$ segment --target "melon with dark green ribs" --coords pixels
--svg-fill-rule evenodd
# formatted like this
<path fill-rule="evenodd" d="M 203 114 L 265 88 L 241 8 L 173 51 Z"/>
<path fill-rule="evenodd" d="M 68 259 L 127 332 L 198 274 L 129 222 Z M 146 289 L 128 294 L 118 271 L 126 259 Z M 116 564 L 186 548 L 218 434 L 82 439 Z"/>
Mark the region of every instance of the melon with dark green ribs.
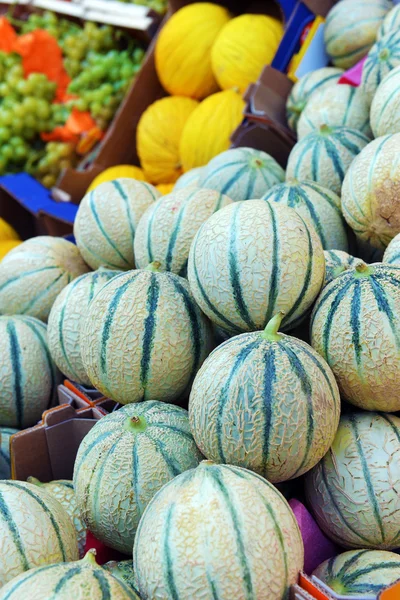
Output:
<path fill-rule="evenodd" d="M 214 190 L 202 189 L 195 187 L 190 187 L 170 194 L 154 203 L 149 207 L 140 220 L 135 237 L 134 248 L 137 267 L 144 268 L 154 261 L 160 262 L 160 269 L 173 272 L 183 277 L 187 275 L 187 266 L 190 246 L 199 228 L 211 215 L 232 202 L 229 197 Z"/>
<path fill-rule="evenodd" d="M 10 440 L 11 436 L 20 430 L 6 427 L 0 427 L 0 479 L 9 479 L 11 476 L 10 444 Z"/>
<path fill-rule="evenodd" d="M 336 84 L 344 72 L 343 69 L 332 67 L 324 67 L 308 73 L 302 76 L 299 80 L 293 87 L 286 103 L 286 113 L 289 126 L 293 131 L 297 131 L 297 125 L 300 117 L 309 100 L 315 92 L 332 86 Z"/>
<path fill-rule="evenodd" d="M 375 138 L 389 134 L 400 133 L 400 127 L 400 65 L 391 71 L 385 77 L 379 86 L 374 96 L 371 107 L 370 117 L 372 130 Z"/>
<path fill-rule="evenodd" d="M 342 189 L 342 208 L 345 219 L 358 237 L 366 241 L 375 248 L 384 250 L 392 238 L 400 232 L 400 205 L 399 198 L 400 178 L 400 163 L 399 159 L 400 147 L 400 133 L 381 137 L 368 144 L 354 160 L 346 174 Z"/>
<path fill-rule="evenodd" d="M 400 267 L 400 233 L 393 238 L 387 247 L 383 256 L 382 262 L 389 265 L 396 266 Z"/>
<path fill-rule="evenodd" d="M 196 167 L 182 174 L 174 184 L 174 192 L 188 187 L 197 187 L 198 183 L 203 167 Z"/>
<path fill-rule="evenodd" d="M 277 332 L 284 313 L 277 313 L 262 332 L 246 333 L 232 338 L 214 350 L 205 362 L 196 377 L 190 394 L 189 413 L 191 430 L 197 445 L 204 455 L 215 462 L 235 465 L 255 471 L 273 483 L 281 482 L 300 476 L 317 464 L 328 450 L 335 436 L 340 416 L 340 397 L 335 379 L 328 365 L 310 346 L 300 340 Z"/>
<path fill-rule="evenodd" d="M 261 199 L 279 203 L 293 208 L 308 222 L 314 227 L 321 241 L 324 250 L 334 249 L 346 251 L 348 247 L 346 227 L 342 214 L 340 197 L 326 188 L 312 181 L 305 181 L 289 180 L 285 183 L 279 184 L 270 189 Z"/>
<path fill-rule="evenodd" d="M 227 150 L 214 158 L 203 168 L 197 185 L 202 188 L 212 189 L 228 196 L 234 201 L 239 201 L 259 198 L 274 185 L 285 180 L 285 172 L 275 159 L 265 152 L 245 147 Z"/>
<path fill-rule="evenodd" d="M 90 550 L 81 561 L 67 563 L 63 562 L 53 565 L 40 566 L 18 576 L 0 591 L 0 600 L 54 600 L 140 600 L 139 596 L 123 582 L 118 580 L 96 563 L 95 550 Z"/>
<path fill-rule="evenodd" d="M 377 40 L 389 33 L 400 30 L 400 7 L 396 4 L 387 14 L 384 19 L 378 31 Z"/>
<path fill-rule="evenodd" d="M 0 482 L 0 587 L 21 573 L 40 565 L 78 560 L 78 548 L 76 532 L 68 514 L 59 502 L 45 491 L 31 484 L 17 481 L 6 480 Z M 30 595 L 24 597 L 32 599 Z M 0 598 L 3 598 L 0 591 Z"/>
<path fill-rule="evenodd" d="M 78 507 L 82 518 L 91 532 L 106 545 L 127 554 L 131 553 L 135 534 L 141 517 L 148 503 L 159 489 L 177 475 L 198 465 L 202 457 L 190 432 L 188 413 L 183 408 L 157 401 L 148 401 L 127 406 L 102 418 L 84 438 L 79 448 L 74 469 L 74 485 Z"/>
<path fill-rule="evenodd" d="M 350 597 L 364 595 L 376 595 L 385 588 L 400 580 L 400 557 L 397 553 L 381 550 L 367 550 L 363 549 L 345 552 L 325 561 L 314 570 L 313 574 L 330 587 L 336 593 Z"/>
<path fill-rule="evenodd" d="M 86 316 L 89 304 L 98 291 L 109 281 L 121 271 L 101 268 L 94 272 L 83 275 L 69 284 L 56 299 L 49 316 L 48 327 L 48 338 L 49 348 L 53 359 L 63 374 L 72 380 L 87 387 L 92 386 L 84 368 L 81 357 L 80 340 L 80 334 L 83 321 Z"/>
<path fill-rule="evenodd" d="M 398 459 L 400 451 L 400 419 L 393 415 L 381 413 L 356 412 L 342 416 L 335 439 L 329 451 L 316 467 L 305 475 L 306 498 L 321 529 L 341 547 L 350 548 L 393 549 L 400 548 L 400 496 L 398 492 L 400 484 L 400 463 Z"/>
<path fill-rule="evenodd" d="M 345 271 L 350 268 L 354 268 L 358 263 L 362 261 L 347 253 L 339 250 L 324 251 L 326 265 L 325 278 L 323 286 L 324 287 Z"/>
<path fill-rule="evenodd" d="M 19 315 L 15 316 L 0 316 L 0 376 L 1 380 L 0 393 L 0 423 L 4 426 L 22 429 L 33 426 L 41 417 L 43 412 L 54 404 L 57 396 L 57 386 L 61 379 L 61 375 L 57 369 L 51 357 L 47 341 L 47 328 L 44 323 L 32 317 Z"/>
<path fill-rule="evenodd" d="M 125 404 L 154 398 L 165 401 L 175 400 L 181 397 L 212 348 L 212 334 L 210 324 L 195 303 L 186 280 L 172 273 L 157 273 L 159 264 L 153 263 L 145 270 L 132 271 L 115 277 L 99 291 L 90 303 L 81 332 L 80 341 L 82 361 L 87 374 L 94 387 L 113 400 Z"/>
<path fill-rule="evenodd" d="M 373 46 L 369 52 L 363 67 L 361 84 L 360 87 L 363 91 L 369 103 L 372 103 L 373 99 L 378 87 L 385 77 L 391 70 L 400 65 L 400 30 L 395 30 L 381 37 Z"/>
<path fill-rule="evenodd" d="M 369 142 L 369 138 L 360 132 L 346 127 L 329 127 L 323 124 L 319 129 L 303 137 L 293 148 L 289 156 L 286 174 L 286 180 L 296 179 L 300 181 L 313 181 L 329 189 L 340 196 L 343 179 L 348 169 L 354 159 Z"/>
<path fill-rule="evenodd" d="M 69 480 L 55 480 L 47 483 L 43 483 L 35 477 L 28 477 L 28 482 L 43 489 L 57 499 L 64 508 L 70 517 L 75 527 L 77 533 L 79 553 L 80 557 L 83 557 L 84 553 L 86 538 L 86 528 L 82 521 L 78 508 L 74 491 L 73 482 Z"/>
<path fill-rule="evenodd" d="M 315 305 L 311 319 L 311 340 L 313 348 L 326 360 L 332 369 L 338 383 L 342 396 L 351 403 L 365 410 L 377 410 L 387 412 L 395 412 L 400 410 L 400 397 L 398 391 L 400 383 L 400 372 L 398 368 L 400 337 L 400 268 L 379 263 L 368 265 L 361 263 L 354 268 L 344 272 L 324 288 Z"/>
<path fill-rule="evenodd" d="M 139 595 L 138 583 L 136 574 L 133 568 L 133 562 L 131 558 L 130 560 L 116 561 L 110 561 L 103 565 L 102 564 L 103 568 L 113 575 L 117 579 L 124 582 L 127 585 L 138 595 Z"/>
<path fill-rule="evenodd" d="M 128 178 L 122 178 L 102 183 L 84 197 L 79 207 L 74 224 L 74 233 L 77 244 L 86 262 L 94 269 L 104 266 L 113 269 L 126 271 L 134 268 L 135 264 L 133 246 L 136 227 L 142 215 L 149 206 L 161 196 L 160 192 L 149 183 Z"/>
<path fill-rule="evenodd" d="M 394 4 L 388 0 L 340 0 L 330 11 L 327 16 L 324 31 L 324 38 L 326 50 L 334 65 L 346 69 L 350 68 L 362 59 L 374 43 L 379 29 L 385 17 Z"/>
<path fill-rule="evenodd" d="M 76 245 L 62 238 L 47 236 L 40 236 L 29 239 L 10 251 L 0 264 L 0 314 L 20 314 L 35 317 L 46 322 L 52 306 L 59 293 L 74 279 L 90 270 L 84 261 Z"/>
<path fill-rule="evenodd" d="M 237 202 L 222 209 L 213 215 L 200 228 L 192 244 L 189 257 L 188 276 L 192 292 L 199 306 L 215 324 L 232 334 L 264 328 L 274 314 L 281 310 L 285 312 L 284 325 L 286 329 L 293 328 L 305 315 L 319 293 L 325 275 L 325 262 L 321 242 L 313 227 L 309 226 L 300 214 L 288 207 L 260 200 Z"/>

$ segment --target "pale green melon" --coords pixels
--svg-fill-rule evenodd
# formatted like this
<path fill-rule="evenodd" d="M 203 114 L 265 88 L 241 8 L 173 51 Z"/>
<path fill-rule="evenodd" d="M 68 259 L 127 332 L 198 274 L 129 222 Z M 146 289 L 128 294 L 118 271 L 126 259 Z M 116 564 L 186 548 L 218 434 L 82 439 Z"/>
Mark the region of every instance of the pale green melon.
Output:
<path fill-rule="evenodd" d="M 259 476 L 245 469 L 204 461 L 196 468 L 180 475 L 164 486 L 148 506 L 140 523 L 134 546 L 133 556 L 141 594 L 145 598 L 192 600 L 196 599 L 209 600 L 243 600 L 256 598 L 260 600 L 281 600 L 288 597 L 290 586 L 296 581 L 303 564 L 303 545 L 297 522 L 286 500 L 274 486 Z"/>
<path fill-rule="evenodd" d="M 326 188 L 312 181 L 305 181 L 289 180 L 285 183 L 279 184 L 270 189 L 261 199 L 271 202 L 276 202 L 293 208 L 308 222 L 314 227 L 321 241 L 324 251 L 329 249 L 348 250 L 348 244 L 345 223 L 342 214 L 340 197 Z"/>
<path fill-rule="evenodd" d="M 345 551 L 344 553 L 325 561 L 313 571 L 313 576 L 317 577 L 338 594 L 349 596 L 371 595 L 375 596 L 378 592 L 400 580 L 400 555 L 382 550 L 363 550 Z"/>
<path fill-rule="evenodd" d="M 78 247 L 87 263 L 95 270 L 102 266 L 119 270 L 129 270 L 135 267 L 133 246 L 136 227 L 145 210 L 156 200 L 161 197 L 161 193 L 149 183 L 128 178 L 121 178 L 108 182 L 102 183 L 84 197 L 79 207 L 74 224 L 74 233 Z"/>
<path fill-rule="evenodd" d="M 400 65 L 388 73 L 379 86 L 374 96 L 372 103 L 370 116 L 372 129 L 375 137 L 379 137 L 388 134 L 400 133 Z"/>
<path fill-rule="evenodd" d="M 188 273 L 191 290 L 199 306 L 216 325 L 231 333 L 263 329 L 274 314 L 282 309 L 285 313 L 284 326 L 290 328 L 305 315 L 319 292 L 324 278 L 325 264 L 321 242 L 317 234 L 296 211 L 288 207 L 260 200 L 237 202 L 222 209 L 210 217 L 197 233 L 190 251 Z"/>
<path fill-rule="evenodd" d="M 315 305 L 311 319 L 311 340 L 313 348 L 324 357 L 332 369 L 337 381 L 343 398 L 362 409 L 392 412 L 400 411 L 400 397 L 398 392 L 400 384 L 400 372 L 398 367 L 400 330 L 400 267 L 378 263 L 367 265 L 361 262 L 355 268 L 344 272 L 324 288 Z"/>
<path fill-rule="evenodd" d="M 325 278 L 323 286 L 324 287 L 334 279 L 346 270 L 350 268 L 354 268 L 356 264 L 362 261 L 352 256 L 345 252 L 337 250 L 324 251 L 326 265 Z"/>
<path fill-rule="evenodd" d="M 46 322 L 52 306 L 57 296 L 72 280 L 90 270 L 84 261 L 76 245 L 62 238 L 46 236 L 39 236 L 25 241 L 7 254 L 0 264 L 0 314 L 20 314 L 32 316 Z"/>
<path fill-rule="evenodd" d="M 116 561 L 110 561 L 103 565 L 102 564 L 103 568 L 113 575 L 117 579 L 124 582 L 127 585 L 137 594 L 139 594 L 137 577 L 135 572 L 133 568 L 133 563 L 131 558 L 130 560 Z"/>
<path fill-rule="evenodd" d="M 140 220 L 135 237 L 134 248 L 137 267 L 144 268 L 154 261 L 159 262 L 162 270 L 170 271 L 185 277 L 187 273 L 187 265 L 190 246 L 200 226 L 215 212 L 233 202 L 230 198 L 214 190 L 201 189 L 196 187 L 190 187 L 163 197 L 149 207 Z"/>
<path fill-rule="evenodd" d="M 361 1 L 349 0 L 341 0 L 329 12 L 325 22 L 324 37 L 326 50 L 334 65 L 346 69 L 350 68 L 363 58 L 374 43 L 380 26 L 393 5 L 389 0 L 365 0 Z"/>
<path fill-rule="evenodd" d="M 20 429 L 32 426 L 41 418 L 43 412 L 52 406 L 57 396 L 57 386 L 61 379 L 61 375 L 58 371 L 50 355 L 47 342 L 47 329 L 44 323 L 32 317 L 18 315 L 16 316 L 0 316 L 0 422 L 3 426 L 16 427 Z"/>
<path fill-rule="evenodd" d="M 89 304 L 98 291 L 111 279 L 121 272 L 101 268 L 94 272 L 83 275 L 69 284 L 56 299 L 49 316 L 48 327 L 48 338 L 49 348 L 53 359 L 63 374 L 74 381 L 89 387 L 91 383 L 84 368 L 81 357 L 80 340 L 80 334 L 83 321 L 86 316 Z"/>
<path fill-rule="evenodd" d="M 393 237 L 400 232 L 400 205 L 398 199 L 400 183 L 400 133 L 381 137 L 368 144 L 355 159 L 346 174 L 342 189 L 342 208 L 344 217 L 357 236 L 378 249 L 384 249 Z"/>
<path fill-rule="evenodd" d="M 324 67 L 308 73 L 302 76 L 293 87 L 286 103 L 286 113 L 289 126 L 293 131 L 297 131 L 297 127 L 298 121 L 308 101 L 314 93 L 332 86 L 336 84 L 344 72 L 343 69 L 332 67 Z"/>
<path fill-rule="evenodd" d="M 173 191 L 177 191 L 189 187 L 196 187 L 203 167 L 196 167 L 182 174 L 175 183 Z"/>
<path fill-rule="evenodd" d="M 17 577 L 0 591 L 0 600 L 56 600 L 140 600 L 138 595 L 122 582 L 116 579 L 96 563 L 95 550 L 90 550 L 81 561 L 69 563 L 63 562 L 59 564 L 37 567 Z"/>
<path fill-rule="evenodd" d="M 383 256 L 382 262 L 394 266 L 400 266 L 400 234 L 397 234 L 391 241 L 387 247 Z"/>
<path fill-rule="evenodd" d="M 400 30 L 400 6 L 396 5 L 388 12 L 378 31 L 377 40 L 389 33 Z"/>
<path fill-rule="evenodd" d="M 9 479 L 11 476 L 10 444 L 10 440 L 11 436 L 19 431 L 18 429 L 9 428 L 7 427 L 0 427 L 0 479 Z"/>
<path fill-rule="evenodd" d="M 375 94 L 380 84 L 388 73 L 396 67 L 400 65 L 400 29 L 387 34 L 379 39 L 370 50 L 363 66 L 362 77 L 360 88 L 362 89 L 369 103 L 372 103 Z"/>
<path fill-rule="evenodd" d="M 399 455 L 400 419 L 394 415 L 359 412 L 342 416 L 334 442 L 330 450 L 318 465 L 306 475 L 306 496 L 319 525 L 327 535 L 342 547 L 353 548 L 394 549 L 399 547 L 400 533 L 399 523 L 400 507 L 400 496 L 398 492 L 400 484 L 400 462 L 395 458 Z"/>
<path fill-rule="evenodd" d="M 68 514 L 58 501 L 45 491 L 31 484 L 17 481 L 4 480 L 0 482 L 0 587 L 27 570 L 39 565 L 78 560 L 78 548 L 76 532 Z M 32 596 L 28 595 L 24 598 L 31 600 Z M 20 595 L 19 600 L 25 596 Z"/>
<path fill-rule="evenodd" d="M 156 401 L 149 401 L 134 405 L 130 405 L 104 417 L 90 431 L 80 445 L 74 469 L 74 485 L 78 505 L 82 518 L 91 532 L 108 546 L 127 554 L 131 552 L 136 531 L 144 509 L 157 491 L 175 476 L 198 465 L 202 457 L 190 433 L 187 411 L 180 407 Z"/>
<path fill-rule="evenodd" d="M 335 436 L 340 416 L 340 397 L 336 382 L 328 365 L 309 345 L 296 338 L 277 333 L 283 315 L 279 313 L 269 323 L 263 332 L 248 333 L 236 336 L 215 349 L 207 359 L 194 380 L 189 400 L 189 414 L 191 430 L 198 447 L 206 457 L 216 462 L 230 464 L 251 469 L 274 483 L 298 477 L 316 465 L 328 450 Z"/>
<path fill-rule="evenodd" d="M 365 96 L 361 88 L 345 84 L 341 84 L 322 88 L 314 93 L 303 110 L 297 126 L 297 133 L 299 139 L 324 125 L 331 126 L 343 126 L 351 128 L 361 132 L 370 138 L 372 134 L 369 119 L 369 113 L 370 105 Z"/>
<path fill-rule="evenodd" d="M 166 401 L 177 399 L 183 394 L 211 349 L 212 337 L 210 325 L 195 303 L 186 280 L 174 274 L 154 272 L 155 264 L 149 266 L 150 270 L 131 271 L 115 277 L 99 291 L 90 304 L 81 332 L 80 342 L 83 365 L 92 384 L 106 396 L 124 404 L 155 398 Z"/>

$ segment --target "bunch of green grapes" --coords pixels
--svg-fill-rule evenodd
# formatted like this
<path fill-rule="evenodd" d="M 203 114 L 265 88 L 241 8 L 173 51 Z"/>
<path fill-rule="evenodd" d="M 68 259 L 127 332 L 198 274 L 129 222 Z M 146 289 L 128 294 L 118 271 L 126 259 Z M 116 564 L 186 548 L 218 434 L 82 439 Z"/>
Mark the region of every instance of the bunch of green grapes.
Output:
<path fill-rule="evenodd" d="M 91 22 L 86 22 L 82 28 L 66 36 L 60 43 L 64 56 L 64 65 L 67 72 L 71 77 L 75 77 L 82 71 L 82 63 L 85 59 L 88 53 L 92 51 L 99 53 L 104 53 L 115 48 L 116 43 L 114 37 L 114 31 L 112 27 L 105 25 L 101 26 Z"/>
<path fill-rule="evenodd" d="M 81 27 L 77 24 L 69 20 L 57 17 L 55 13 L 48 11 L 46 11 L 41 14 L 33 13 L 28 17 L 27 21 L 18 21 L 17 23 L 20 27 L 20 33 L 24 34 L 27 33 L 32 32 L 38 29 L 44 29 L 60 42 L 64 40 L 68 36 L 80 31 Z"/>
<path fill-rule="evenodd" d="M 77 156 L 73 144 L 61 142 L 49 142 L 43 148 L 31 153 L 30 160 L 26 166 L 26 171 L 36 177 L 45 187 L 49 188 L 53 187 L 56 183 L 60 174 L 63 169 L 76 166 L 77 162 Z"/>

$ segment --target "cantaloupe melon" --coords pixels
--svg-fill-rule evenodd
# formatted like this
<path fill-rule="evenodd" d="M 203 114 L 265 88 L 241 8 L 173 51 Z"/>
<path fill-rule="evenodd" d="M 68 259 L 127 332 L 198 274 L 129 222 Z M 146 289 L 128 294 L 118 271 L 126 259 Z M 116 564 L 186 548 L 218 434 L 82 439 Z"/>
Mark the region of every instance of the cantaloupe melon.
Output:
<path fill-rule="evenodd" d="M 11 476 L 10 445 L 10 440 L 11 436 L 20 430 L 1 426 L 0 429 L 0 479 L 9 479 Z"/>
<path fill-rule="evenodd" d="M 32 317 L 20 316 L 0 316 L 0 371 L 1 375 L 0 398 L 0 423 L 4 426 L 23 428 L 33 426 L 41 418 L 42 412 L 51 407 L 57 397 L 57 385 L 60 380 L 60 375 L 51 357 L 48 347 L 46 326 L 40 321 Z"/>
<path fill-rule="evenodd" d="M 275 202 L 293 208 L 307 221 L 314 227 L 321 241 L 324 250 L 335 249 L 346 251 L 348 247 L 347 235 L 341 209 L 340 197 L 328 189 L 314 182 L 299 182 L 295 180 L 289 180 L 285 183 L 279 184 L 270 189 L 261 199 L 271 202 Z"/>
<path fill-rule="evenodd" d="M 28 315 L 46 321 L 55 299 L 68 283 L 80 275 L 90 270 L 84 261 L 76 245 L 62 238 L 46 236 L 39 236 L 26 241 L 10 251 L 0 264 L 0 314 L 19 314 Z"/>
<path fill-rule="evenodd" d="M 356 158 L 347 171 L 342 188 L 342 208 L 344 217 L 357 236 L 368 242 L 375 248 L 384 249 L 393 237 L 400 232 L 400 205 L 398 196 L 400 187 L 400 133 L 393 135 L 388 135 L 377 139 L 366 146 Z"/>
<path fill-rule="evenodd" d="M 307 344 L 297 338 L 277 333 L 284 313 L 277 313 L 262 332 L 246 333 L 232 338 L 214 350 L 205 362 L 194 380 L 189 400 L 189 414 L 191 430 L 198 447 L 207 458 L 215 461 L 247 468 L 260 474 L 273 483 L 280 482 L 299 476 L 315 466 L 328 450 L 335 436 L 340 416 L 340 396 L 334 376 L 325 361 Z"/>
<path fill-rule="evenodd" d="M 20 574 L 36 566 L 78 560 L 78 547 L 75 529 L 67 513 L 58 501 L 45 491 L 31 484 L 18 481 L 0 481 L 0 536 L 2 552 L 0 554 L 0 587 L 4 585 Z M 5 591 L 0 591 L 0 598 L 5 599 Z M 28 594 L 26 598 L 32 599 L 32 595 Z M 19 599 L 25 597 L 20 594 Z"/>
<path fill-rule="evenodd" d="M 104 182 L 84 197 L 79 207 L 74 224 L 74 233 L 77 244 L 86 262 L 95 270 L 102 266 L 119 270 L 128 270 L 134 268 L 133 242 L 136 228 L 140 218 L 149 205 L 160 197 L 161 193 L 149 183 L 123 178 L 109 182 Z"/>
<path fill-rule="evenodd" d="M 363 549 L 344 552 L 335 557 L 325 561 L 313 571 L 313 576 L 317 577 L 338 594 L 349 596 L 371 595 L 375 596 L 378 592 L 395 583 L 400 577 L 400 556 L 395 553 L 382 550 L 367 550 Z"/>
<path fill-rule="evenodd" d="M 361 85 L 361 89 L 363 90 L 367 100 L 371 103 L 378 87 L 385 77 L 391 70 L 400 65 L 400 31 L 396 30 L 380 38 L 374 45 L 369 52 L 363 67 Z"/>
<path fill-rule="evenodd" d="M 228 600 L 236 599 L 279 600 L 288 597 L 290 585 L 294 583 L 303 564 L 303 545 L 296 520 L 285 499 L 275 487 L 261 477 L 245 469 L 203 461 L 198 467 L 176 477 L 159 492 L 148 506 L 140 523 L 134 546 L 134 563 L 138 578 L 140 593 L 145 598 L 192 600 L 196 598 Z"/>
<path fill-rule="evenodd" d="M 131 558 L 130 560 L 114 561 L 110 561 L 101 566 L 117 579 L 123 582 L 128 586 L 138 595 L 139 595 L 137 576 L 133 568 L 133 563 Z"/>
<path fill-rule="evenodd" d="M 325 278 L 323 288 L 334 279 L 346 270 L 350 268 L 354 268 L 358 263 L 362 261 L 347 253 L 339 250 L 324 251 L 326 265 Z"/>
<path fill-rule="evenodd" d="M 178 398 L 182 395 L 211 349 L 212 340 L 209 323 L 195 304 L 186 280 L 172 273 L 160 273 L 149 270 L 139 270 L 116 276 L 100 290 L 89 306 L 88 313 L 82 328 L 80 342 L 83 365 L 92 384 L 105 395 L 123 404 L 151 399 L 170 401 Z"/>
<path fill-rule="evenodd" d="M 197 167 L 192 169 L 181 175 L 174 185 L 174 192 L 184 188 L 189 187 L 195 187 L 197 186 L 201 171 L 202 171 L 203 167 Z"/>
<path fill-rule="evenodd" d="M 395 5 L 386 15 L 378 31 L 377 38 L 378 40 L 382 37 L 389 33 L 399 30 L 400 26 L 400 6 Z"/>
<path fill-rule="evenodd" d="M 324 288 L 315 305 L 311 321 L 311 337 L 312 345 L 325 359 L 332 368 L 344 399 L 365 410 L 374 410 L 393 412 L 400 410 L 398 357 L 400 332 L 400 267 L 378 263 L 370 265 L 359 263 L 355 268 L 344 272 Z"/>
<path fill-rule="evenodd" d="M 141 517 L 148 503 L 159 489 L 177 475 L 198 465 L 202 457 L 190 433 L 188 414 L 183 408 L 157 401 L 149 401 L 125 407 L 104 417 L 90 431 L 80 445 L 74 469 L 74 484 L 77 502 L 81 515 L 91 532 L 108 546 L 127 554 L 131 553 L 135 534 Z"/>
<path fill-rule="evenodd" d="M 319 129 L 307 135 L 296 144 L 290 153 L 286 173 L 287 180 L 296 179 L 300 181 L 309 180 L 317 182 L 340 196 L 342 183 L 346 173 L 356 155 L 370 142 L 369 138 L 356 130 L 345 127 L 330 127 L 322 125 Z"/>
<path fill-rule="evenodd" d="M 87 314 L 89 304 L 98 291 L 113 277 L 118 275 L 120 271 L 101 268 L 94 272 L 83 275 L 69 284 L 56 299 L 49 316 L 47 335 L 50 352 L 54 361 L 65 376 L 76 382 L 89 387 L 91 383 L 84 368 L 81 357 L 80 336 L 82 324 Z"/>
<path fill-rule="evenodd" d="M 106 169 L 99 174 L 92 182 L 86 192 L 87 194 L 94 189 L 102 183 L 114 180 L 120 178 L 130 178 L 142 181 L 146 181 L 146 178 L 142 169 L 139 167 L 132 165 L 118 165 Z"/>
<path fill-rule="evenodd" d="M 330 10 L 326 19 L 324 37 L 326 50 L 334 65 L 346 69 L 351 67 L 364 57 L 375 41 L 377 33 L 386 15 L 393 5 L 389 0 L 365 0 L 361 2 L 350 0 L 342 0 Z"/>
<path fill-rule="evenodd" d="M 84 552 L 87 532 L 79 512 L 74 491 L 73 482 L 69 480 L 55 480 L 47 483 L 43 483 L 35 477 L 28 477 L 28 482 L 39 487 L 47 492 L 52 496 L 56 498 L 66 511 L 70 517 L 74 525 L 77 535 L 79 554 L 80 558 L 84 556 Z"/>
<path fill-rule="evenodd" d="M 400 94 L 400 65 L 394 69 L 384 78 L 376 91 L 372 102 L 370 115 L 371 127 L 375 137 L 379 137 L 384 135 L 398 133 L 400 132 L 400 102 L 399 98 Z"/>
<path fill-rule="evenodd" d="M 190 187 L 170 194 L 166 197 L 160 199 L 148 208 L 139 222 L 135 238 L 134 246 L 137 268 L 144 268 L 154 261 L 159 262 L 162 270 L 170 271 L 185 277 L 187 273 L 187 265 L 190 247 L 192 241 L 200 226 L 215 212 L 233 202 L 230 198 L 214 190 L 202 189 L 195 187 Z"/>
<path fill-rule="evenodd" d="M 31 600 L 69 600 L 73 598 L 77 600 L 140 600 L 138 595 L 123 582 L 119 581 L 96 564 L 95 551 L 91 549 L 81 561 L 69 563 L 64 562 L 53 565 L 40 566 L 18 576 L 0 591 L 0 600 L 21 600 L 25 598 Z"/>
<path fill-rule="evenodd" d="M 293 87 L 288 97 L 286 105 L 286 114 L 289 127 L 296 132 L 298 121 L 307 103 L 314 93 L 336 84 L 344 72 L 343 69 L 332 67 L 324 67 L 308 73 L 302 76 Z"/>
<path fill-rule="evenodd" d="M 399 547 L 400 531 L 399 527 L 400 497 L 397 490 L 400 484 L 400 464 L 396 458 L 399 453 L 400 419 L 394 415 L 359 412 L 343 415 L 334 441 L 330 450 L 317 466 L 306 475 L 306 496 L 319 525 L 327 535 L 342 547 L 353 548 L 394 549 Z"/>
<path fill-rule="evenodd" d="M 237 201 L 260 198 L 274 185 L 284 180 L 285 175 L 284 171 L 272 156 L 264 152 L 247 147 L 235 148 L 222 153 L 209 162 L 207 166 L 203 168 L 197 186 L 218 191 L 229 196 L 232 200 Z"/>
<path fill-rule="evenodd" d="M 395 266 L 400 266 L 400 234 L 397 234 L 392 240 L 387 247 L 383 256 L 382 261 L 384 263 Z"/>
<path fill-rule="evenodd" d="M 296 211 L 288 207 L 260 200 L 237 202 L 222 209 L 210 217 L 197 233 L 190 250 L 188 268 L 188 276 L 192 292 L 199 306 L 214 323 L 232 334 L 264 328 L 274 314 L 281 310 L 285 311 L 284 326 L 288 329 L 293 327 L 306 313 L 318 294 L 324 278 L 325 262 L 321 243 L 317 234 Z"/>
<path fill-rule="evenodd" d="M 319 129 L 322 125 L 333 126 L 343 126 L 351 128 L 361 132 L 370 138 L 372 135 L 369 116 L 370 103 L 367 100 L 363 91 L 360 87 L 344 84 L 333 85 L 314 92 L 313 96 L 309 100 L 300 117 L 297 128 L 297 132 L 299 139 L 312 132 Z"/>

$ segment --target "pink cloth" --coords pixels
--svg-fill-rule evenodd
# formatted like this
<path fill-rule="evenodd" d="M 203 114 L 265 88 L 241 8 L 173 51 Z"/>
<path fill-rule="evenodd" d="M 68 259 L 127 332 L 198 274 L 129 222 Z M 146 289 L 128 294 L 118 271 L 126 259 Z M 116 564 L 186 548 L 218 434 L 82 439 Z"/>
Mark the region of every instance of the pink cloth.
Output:
<path fill-rule="evenodd" d="M 340 84 L 348 84 L 357 87 L 361 84 L 362 72 L 364 64 L 367 58 L 365 57 L 350 69 L 345 72 L 341 77 L 338 82 Z"/>

